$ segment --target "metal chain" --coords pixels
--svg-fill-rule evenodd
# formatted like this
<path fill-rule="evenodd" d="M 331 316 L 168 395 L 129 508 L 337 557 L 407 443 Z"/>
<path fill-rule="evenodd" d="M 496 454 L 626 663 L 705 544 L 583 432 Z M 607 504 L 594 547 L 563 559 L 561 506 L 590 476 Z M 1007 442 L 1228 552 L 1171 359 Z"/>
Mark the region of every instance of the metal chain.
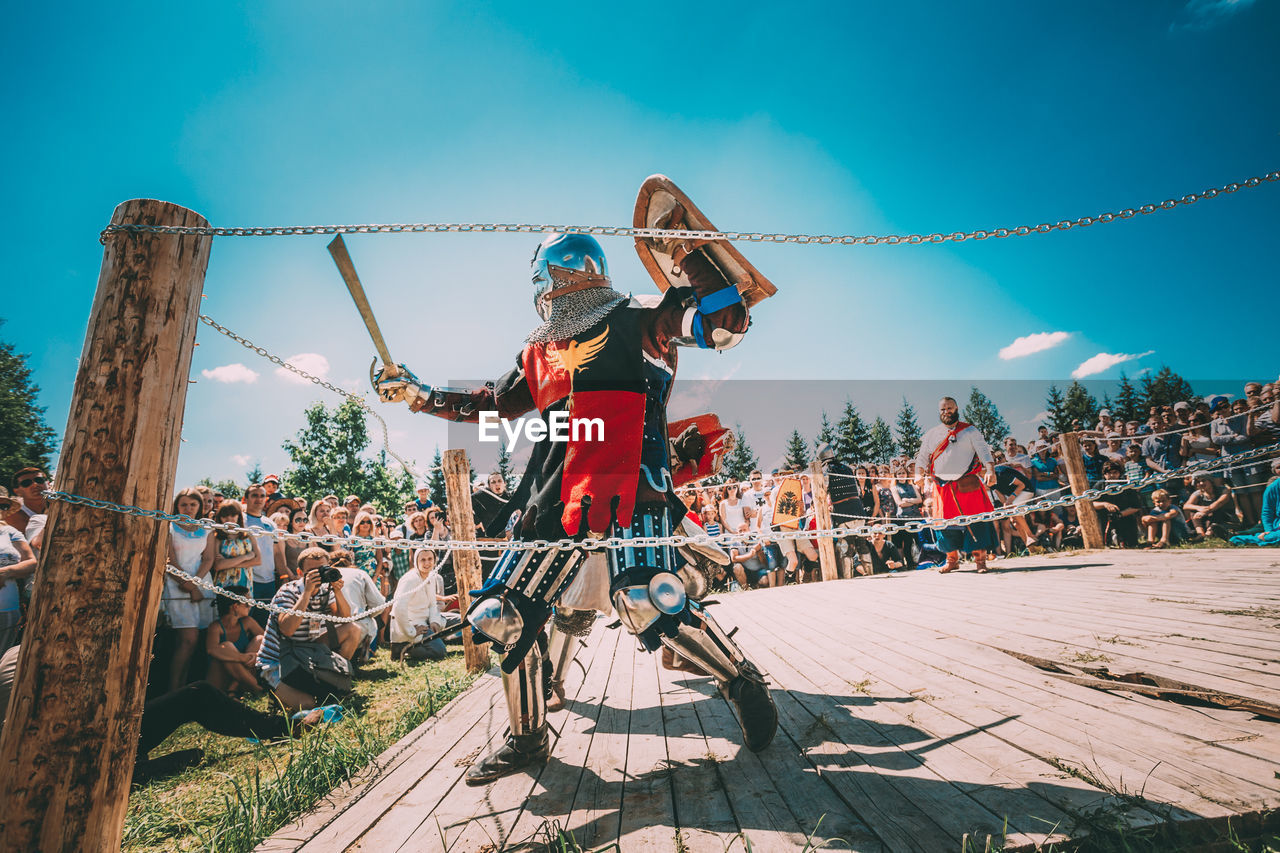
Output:
<path fill-rule="evenodd" d="M 366 233 L 578 233 L 602 236 L 635 237 L 657 239 L 695 239 L 830 245 L 886 245 L 958 242 L 1062 231 L 1164 211 L 1266 183 L 1280 181 L 1280 171 L 1273 172 L 1156 203 L 1149 203 L 1117 211 L 1032 226 L 1024 225 L 1008 228 L 982 229 L 964 232 L 894 235 L 818 235 L 723 231 L 698 231 L 610 226 L 474 223 L 434 223 L 243 227 L 152 225 L 137 223 L 111 223 L 101 232 L 100 241 L 104 244 L 111 233 L 158 233 L 213 236 L 274 236 Z"/>
<path fill-rule="evenodd" d="M 383 604 L 369 610 L 346 617 L 309 611 L 305 612 L 260 601 L 232 592 L 228 589 L 215 585 L 206 578 L 193 575 L 171 564 L 167 564 L 165 568 L 167 573 L 182 580 L 191 582 L 205 590 L 251 607 L 282 615 L 302 615 L 306 617 L 340 624 L 360 621 L 366 618 L 376 616 L 392 606 L 393 600 L 389 599 Z"/>
<path fill-rule="evenodd" d="M 447 551 L 545 551 L 555 548 L 595 550 L 614 550 L 629 547 L 645 547 L 750 543 L 762 538 L 754 533 L 724 533 L 714 537 L 707 534 L 623 538 L 619 537 L 574 539 L 509 541 L 421 540 L 345 537 L 281 531 L 266 532 L 259 528 L 251 528 L 100 500 L 58 491 L 45 491 L 45 498 L 89 507 L 199 527 L 315 544 L 339 544 L 354 543 L 385 549 L 414 550 L 424 548 Z M 1087 490 L 1081 494 L 999 508 L 983 513 L 947 519 L 935 518 L 902 521 L 887 519 L 877 524 L 817 530 L 780 531 L 764 537 L 771 541 L 872 535 L 877 532 L 939 530 L 986 521 L 993 521 L 1072 504 L 1081 499 L 1091 500 L 1132 489 L 1138 489 L 1194 473 L 1227 470 L 1247 461 L 1267 456 L 1280 451 L 1280 442 L 1218 459 L 1201 461 L 1167 472 Z"/>
<path fill-rule="evenodd" d="M 388 426 L 384 419 L 372 408 L 364 397 L 347 391 L 305 371 L 289 363 L 260 346 L 221 325 L 206 314 L 201 314 L 198 319 L 220 333 L 275 364 L 319 386 L 353 401 L 380 423 L 383 439 L 383 446 L 388 455 L 392 457 L 415 479 L 420 479 L 420 475 L 415 468 L 392 449 L 390 444 Z"/>

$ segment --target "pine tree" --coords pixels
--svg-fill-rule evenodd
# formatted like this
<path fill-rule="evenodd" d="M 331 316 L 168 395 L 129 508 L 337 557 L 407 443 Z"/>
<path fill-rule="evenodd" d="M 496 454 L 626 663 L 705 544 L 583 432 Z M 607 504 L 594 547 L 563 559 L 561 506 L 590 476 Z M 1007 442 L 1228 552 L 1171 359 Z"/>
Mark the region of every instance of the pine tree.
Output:
<path fill-rule="evenodd" d="M 1117 419 L 1126 421 L 1133 420 L 1144 420 L 1140 395 L 1123 371 L 1120 376 L 1118 394 L 1116 400 L 1116 407 L 1113 412 Z"/>
<path fill-rule="evenodd" d="M 797 429 L 793 431 L 788 439 L 785 454 L 785 466 L 792 471 L 802 471 L 810 465 L 810 459 L 807 444 Z"/>
<path fill-rule="evenodd" d="M 976 427 L 990 445 L 998 446 L 1003 439 L 1010 434 L 1009 426 L 1000 414 L 996 405 L 976 387 L 972 385 L 970 396 L 963 410 L 963 419 Z"/>
<path fill-rule="evenodd" d="M 1144 408 L 1149 410 L 1150 406 L 1168 406 L 1180 401 L 1192 401 L 1195 397 L 1195 392 L 1189 382 L 1166 366 L 1162 366 L 1154 376 L 1148 374 L 1143 377 L 1142 385 Z"/>
<path fill-rule="evenodd" d="M 897 438 L 897 444 L 902 453 L 913 460 L 920 450 L 922 434 L 914 409 L 904 396 L 902 406 L 896 420 Z"/>
<path fill-rule="evenodd" d="M 736 427 L 735 445 L 732 451 L 725 460 L 723 469 L 730 482 L 748 481 L 751 472 L 759 467 L 758 459 L 747 442 L 742 426 L 739 423 Z"/>
<path fill-rule="evenodd" d="M 836 453 L 838 458 L 847 463 L 854 464 L 867 461 L 871 437 L 870 431 L 851 401 L 846 401 L 844 411 L 840 420 L 836 426 Z"/>
<path fill-rule="evenodd" d="M 834 449 L 837 443 L 837 437 L 836 432 L 829 420 L 825 409 L 822 413 L 820 428 L 814 442 L 814 447 L 815 453 L 819 453 L 824 446 L 829 446 Z"/>
<path fill-rule="evenodd" d="M 0 470 L 5 478 L 23 467 L 39 467 L 47 473 L 56 443 L 55 434 L 45 421 L 44 408 L 36 405 L 40 388 L 31 382 L 31 373 L 26 364 L 28 355 L 16 353 L 11 345 L 0 340 Z M 16 302 L 10 302 L 10 306 L 16 308 Z"/>
<path fill-rule="evenodd" d="M 882 417 L 877 416 L 870 429 L 870 436 L 868 448 L 870 462 L 887 463 L 895 454 L 897 449 L 888 423 Z"/>
<path fill-rule="evenodd" d="M 496 471 L 501 474 L 506 484 L 508 493 L 514 492 L 519 483 L 519 476 L 514 470 L 511 465 L 511 458 L 506 442 L 500 442 L 496 467 Z"/>
<path fill-rule="evenodd" d="M 1104 396 L 1102 402 L 1100 411 L 1104 409 L 1111 412 L 1114 417 L 1115 411 L 1115 405 L 1108 392 L 1104 392 Z"/>
<path fill-rule="evenodd" d="M 255 461 L 252 468 L 245 474 L 247 484 L 251 485 L 257 483 L 261 483 L 264 476 L 260 461 Z"/>
<path fill-rule="evenodd" d="M 438 506 L 443 510 L 447 510 L 447 493 L 444 474 L 442 468 L 442 453 L 437 445 L 431 464 L 431 470 L 427 479 L 429 490 L 429 495 L 434 505 Z"/>
<path fill-rule="evenodd" d="M 1097 421 L 1098 404 L 1095 397 L 1089 393 L 1085 387 L 1074 379 L 1066 392 L 1063 410 L 1066 421 L 1066 429 L 1071 429 L 1074 421 L 1079 419 L 1082 429 L 1091 429 Z"/>
<path fill-rule="evenodd" d="M 1056 385 L 1050 384 L 1046 400 L 1046 407 L 1049 417 L 1049 426 L 1053 432 L 1064 432 L 1070 429 L 1070 420 L 1065 413 L 1065 401 L 1061 392 Z"/>

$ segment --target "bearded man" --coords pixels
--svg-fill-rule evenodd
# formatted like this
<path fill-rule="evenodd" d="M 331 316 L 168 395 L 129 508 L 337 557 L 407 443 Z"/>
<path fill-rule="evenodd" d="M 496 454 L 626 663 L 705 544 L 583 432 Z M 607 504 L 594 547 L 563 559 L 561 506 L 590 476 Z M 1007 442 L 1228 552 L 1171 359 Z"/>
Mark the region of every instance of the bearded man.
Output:
<path fill-rule="evenodd" d="M 917 484 L 922 490 L 925 476 L 933 479 L 933 516 L 948 519 L 992 511 L 994 507 L 987 486 L 996 482 L 992 451 L 979 430 L 972 425 L 960 420 L 956 399 L 944 396 L 939 403 L 939 424 L 925 433 L 915 462 L 920 473 Z M 992 521 L 971 524 L 949 527 L 939 532 L 938 545 L 947 554 L 946 565 L 939 570 L 944 573 L 958 569 L 960 550 L 971 553 L 979 573 L 987 572 L 987 554 L 997 543 Z"/>

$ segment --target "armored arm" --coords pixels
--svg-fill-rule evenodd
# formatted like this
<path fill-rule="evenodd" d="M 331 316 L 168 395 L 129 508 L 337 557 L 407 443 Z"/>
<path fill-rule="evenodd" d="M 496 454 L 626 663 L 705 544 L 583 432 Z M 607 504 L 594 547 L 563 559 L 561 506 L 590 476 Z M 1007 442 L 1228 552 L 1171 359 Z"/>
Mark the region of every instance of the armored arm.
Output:
<path fill-rule="evenodd" d="M 385 367 L 371 374 L 371 382 L 380 399 L 386 402 L 406 402 L 412 411 L 428 413 L 451 421 L 476 423 L 481 411 L 497 411 L 502 418 L 515 417 L 534 409 L 534 401 L 525 381 L 523 366 L 519 365 L 496 382 L 489 382 L 478 388 L 433 387 L 423 383 L 402 364 L 393 370 Z"/>

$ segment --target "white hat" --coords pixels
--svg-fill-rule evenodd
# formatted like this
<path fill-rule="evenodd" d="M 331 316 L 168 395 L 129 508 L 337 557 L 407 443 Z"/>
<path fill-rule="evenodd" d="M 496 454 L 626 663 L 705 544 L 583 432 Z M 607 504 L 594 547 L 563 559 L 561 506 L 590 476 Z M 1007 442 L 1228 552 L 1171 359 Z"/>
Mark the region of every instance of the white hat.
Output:
<path fill-rule="evenodd" d="M 1109 418 L 1112 414 L 1109 409 L 1103 408 L 1098 413 L 1100 417 L 1105 416 Z"/>

